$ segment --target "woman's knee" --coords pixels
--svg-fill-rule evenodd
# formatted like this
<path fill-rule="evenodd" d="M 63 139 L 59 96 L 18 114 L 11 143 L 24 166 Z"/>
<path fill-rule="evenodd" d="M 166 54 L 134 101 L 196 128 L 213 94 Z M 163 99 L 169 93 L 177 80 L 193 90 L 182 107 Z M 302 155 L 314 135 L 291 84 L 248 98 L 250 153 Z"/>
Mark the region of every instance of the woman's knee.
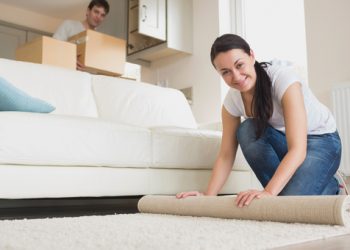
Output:
<path fill-rule="evenodd" d="M 256 140 L 255 129 L 255 125 L 253 121 L 253 119 L 247 119 L 241 123 L 238 129 L 236 134 L 237 138 L 238 141 L 241 146 L 242 148 L 251 142 Z"/>

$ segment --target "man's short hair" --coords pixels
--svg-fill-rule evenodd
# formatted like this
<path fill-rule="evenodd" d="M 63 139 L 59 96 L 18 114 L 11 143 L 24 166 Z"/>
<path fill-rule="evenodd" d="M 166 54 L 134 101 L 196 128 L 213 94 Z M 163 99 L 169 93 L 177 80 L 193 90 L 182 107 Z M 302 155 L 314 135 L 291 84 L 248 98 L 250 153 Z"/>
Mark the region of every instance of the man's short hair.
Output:
<path fill-rule="evenodd" d="M 108 2 L 105 0 L 93 0 L 89 3 L 88 7 L 90 10 L 95 6 L 99 7 L 103 7 L 105 10 L 106 14 L 110 13 L 109 12 L 110 7 Z"/>

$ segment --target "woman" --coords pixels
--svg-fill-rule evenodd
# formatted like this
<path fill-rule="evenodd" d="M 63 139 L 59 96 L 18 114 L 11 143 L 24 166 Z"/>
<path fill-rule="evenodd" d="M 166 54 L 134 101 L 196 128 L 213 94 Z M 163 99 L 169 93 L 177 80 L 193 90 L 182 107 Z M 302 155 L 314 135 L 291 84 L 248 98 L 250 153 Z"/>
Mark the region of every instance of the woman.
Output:
<path fill-rule="evenodd" d="M 245 40 L 235 34 L 226 34 L 217 38 L 211 48 L 211 61 L 216 70 L 222 77 L 230 89 L 224 101 L 222 112 L 223 132 L 221 148 L 213 169 L 212 175 L 205 195 L 217 195 L 231 172 L 237 149 L 239 143 L 247 161 L 264 188 L 263 190 L 248 190 L 239 193 L 236 198 L 236 204 L 240 207 L 247 205 L 255 198 L 280 195 L 334 195 L 339 193 L 339 183 L 334 176 L 339 166 L 341 157 L 341 142 L 337 132 L 335 122 L 329 110 L 317 100 L 310 90 L 293 71 L 291 67 L 283 66 L 277 62 L 267 63 L 258 63 L 255 59 L 254 54 Z M 178 198 L 203 194 L 195 191 L 176 194 Z M 246 119 L 241 122 L 241 116 Z"/>

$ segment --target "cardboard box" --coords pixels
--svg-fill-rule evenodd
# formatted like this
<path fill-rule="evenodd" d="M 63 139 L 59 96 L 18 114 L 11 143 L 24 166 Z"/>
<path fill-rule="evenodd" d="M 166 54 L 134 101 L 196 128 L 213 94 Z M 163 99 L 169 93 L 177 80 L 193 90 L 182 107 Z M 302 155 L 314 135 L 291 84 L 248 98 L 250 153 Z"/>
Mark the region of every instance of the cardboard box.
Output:
<path fill-rule="evenodd" d="M 119 76 L 123 74 L 126 60 L 126 40 L 121 39 L 98 32 L 91 30 L 87 30 L 80 33 L 69 38 L 69 41 L 77 45 L 77 51 L 78 59 L 85 67 L 85 71 L 96 74 L 101 74 L 113 76 Z"/>
<path fill-rule="evenodd" d="M 35 63 L 52 65 L 72 69 L 76 69 L 76 45 L 68 42 L 57 40 L 53 38 L 45 36 L 37 38 L 32 41 L 21 46 L 16 49 L 16 60 L 31 62 Z"/>

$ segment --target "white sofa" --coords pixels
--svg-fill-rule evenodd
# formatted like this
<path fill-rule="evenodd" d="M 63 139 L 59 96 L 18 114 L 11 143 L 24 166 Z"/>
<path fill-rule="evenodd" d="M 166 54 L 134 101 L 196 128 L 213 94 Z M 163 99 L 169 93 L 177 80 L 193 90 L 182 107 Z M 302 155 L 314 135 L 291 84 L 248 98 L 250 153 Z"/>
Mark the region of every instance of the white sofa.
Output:
<path fill-rule="evenodd" d="M 180 91 L 125 79 L 95 75 L 51 66 L 0 59 L 0 75 L 16 86 L 30 95 L 46 101 L 55 106 L 56 110 L 49 114 L 17 112 L 0 112 L 0 199 L 79 197 L 124 196 L 153 194 L 172 194 L 186 190 L 204 190 L 208 182 L 213 164 L 220 146 L 221 132 L 212 130 L 198 128 L 187 101 Z M 228 181 L 221 193 L 234 193 L 257 185 L 257 182 L 240 152 Z"/>

